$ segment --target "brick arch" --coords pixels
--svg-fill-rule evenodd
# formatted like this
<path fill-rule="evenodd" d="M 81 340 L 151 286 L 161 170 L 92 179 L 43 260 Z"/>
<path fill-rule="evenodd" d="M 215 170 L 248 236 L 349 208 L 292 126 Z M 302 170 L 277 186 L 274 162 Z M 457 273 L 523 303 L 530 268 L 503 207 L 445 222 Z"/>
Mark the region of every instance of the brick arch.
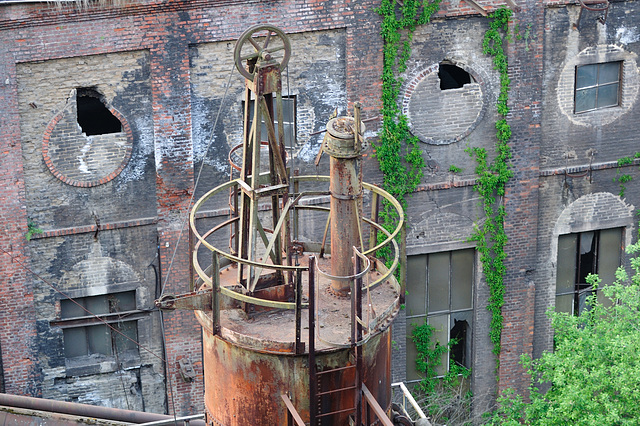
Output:
<path fill-rule="evenodd" d="M 42 153 L 45 164 L 54 176 L 66 184 L 77 187 L 93 187 L 109 182 L 121 173 L 128 163 L 132 154 L 133 136 L 132 129 L 123 115 L 111 105 L 105 104 L 107 108 L 120 122 L 122 126 L 122 132 L 114 134 L 87 136 L 83 133 L 75 118 L 77 109 L 76 98 L 76 92 L 74 89 L 64 109 L 54 116 L 45 129 L 42 146 Z M 93 159 L 86 163 L 82 157 L 92 148 L 94 152 Z"/>
<path fill-rule="evenodd" d="M 598 192 L 584 195 L 571 203 L 560 214 L 555 224 L 551 237 L 548 261 L 550 284 L 546 291 L 546 296 L 550 301 L 555 299 L 556 289 L 556 274 L 558 250 L 558 237 L 565 234 L 576 233 L 611 228 L 625 228 L 625 232 L 623 237 L 624 245 L 628 246 L 631 242 L 635 220 L 634 215 L 635 206 L 628 204 L 618 196 L 607 192 Z M 550 326 L 550 322 L 545 325 Z"/>
<path fill-rule="evenodd" d="M 618 196 L 607 192 L 598 192 L 584 195 L 566 206 L 559 215 L 554 226 L 548 242 L 548 253 L 537 267 L 540 271 L 544 285 L 537 286 L 536 293 L 536 332 L 541 340 L 541 347 L 535 351 L 541 353 L 543 349 L 551 350 L 553 346 L 553 334 L 550 318 L 544 314 L 548 308 L 555 305 L 557 269 L 558 237 L 565 234 L 617 227 L 624 227 L 626 231 L 624 236 L 625 246 L 630 245 L 633 232 L 635 206 L 628 204 Z"/>
<path fill-rule="evenodd" d="M 107 289 L 111 286 L 115 284 L 129 283 L 130 284 L 142 282 L 141 278 L 131 265 L 111 257 L 96 257 L 83 260 L 75 264 L 69 271 L 65 272 L 60 281 L 60 286 L 65 290 L 69 290 L 82 289 L 86 291 L 86 295 L 101 294 L 108 293 Z"/>
<path fill-rule="evenodd" d="M 405 84 L 402 105 L 403 112 L 408 118 L 410 129 L 422 142 L 437 145 L 444 145 L 458 142 L 470 134 L 484 117 L 488 105 L 487 90 L 486 85 L 480 74 L 468 65 L 457 60 L 447 58 L 442 61 L 457 66 L 471 75 L 475 81 L 459 89 L 450 89 L 443 92 L 439 87 L 439 80 L 438 75 L 440 62 L 433 64 L 421 70 Z M 447 117 L 458 117 L 454 123 L 444 123 Z M 439 114 L 443 107 L 447 108 L 443 114 Z"/>
<path fill-rule="evenodd" d="M 615 227 L 628 227 L 633 226 L 634 219 L 633 216 L 634 206 L 627 204 L 619 196 L 606 192 L 599 192 L 585 195 L 579 198 L 566 207 L 559 216 L 554 228 L 554 237 L 564 234 L 594 230 Z"/>

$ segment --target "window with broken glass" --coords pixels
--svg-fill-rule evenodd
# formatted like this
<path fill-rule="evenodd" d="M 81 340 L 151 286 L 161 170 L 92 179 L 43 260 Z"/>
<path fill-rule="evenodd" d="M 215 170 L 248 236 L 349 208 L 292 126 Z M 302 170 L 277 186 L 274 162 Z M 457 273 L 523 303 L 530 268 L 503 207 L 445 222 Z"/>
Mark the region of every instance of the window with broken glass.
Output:
<path fill-rule="evenodd" d="M 598 274 L 604 284 L 611 284 L 615 279 L 615 273 L 621 262 L 623 227 L 560 235 L 558 239 L 558 247 L 556 285 L 556 311 L 569 313 L 577 315 L 587 308 L 587 297 L 595 292 L 593 287 L 586 282 L 586 277 L 590 274 Z M 606 298 L 601 298 L 603 303 L 607 302 Z M 597 294 L 600 300 L 601 295 L 598 290 Z"/>
<path fill-rule="evenodd" d="M 60 302 L 60 314 L 61 320 L 53 324 L 63 328 L 64 348 L 64 354 L 67 359 L 90 356 L 118 356 L 127 353 L 138 355 L 138 348 L 136 344 L 138 340 L 137 320 L 142 312 L 136 309 L 135 290 L 117 293 L 62 300 Z"/>
<path fill-rule="evenodd" d="M 441 364 L 436 370 L 439 375 L 445 375 L 452 362 L 468 368 L 471 367 L 472 322 L 473 318 L 473 293 L 475 252 L 474 248 L 408 257 L 406 310 L 407 318 L 407 356 L 406 377 L 408 382 L 421 380 L 421 373 L 417 372 L 415 362 L 417 354 L 411 331 L 417 326 L 426 322 L 435 328 L 434 344 L 446 345 L 453 340 L 450 352 L 442 355 Z"/>
<path fill-rule="evenodd" d="M 283 113 L 283 125 L 285 145 L 287 147 L 294 146 L 296 139 L 296 124 L 295 120 L 296 114 L 296 100 L 295 96 L 282 97 Z M 272 109 L 276 139 L 278 141 L 279 133 L 278 118 L 276 110 L 276 98 L 273 96 Z M 261 137 L 262 141 L 267 141 L 268 136 L 266 124 L 263 117 L 261 131 Z M 249 109 L 250 122 L 253 120 L 254 110 L 254 102 L 252 99 Z"/>
<path fill-rule="evenodd" d="M 575 80 L 575 98 L 574 109 L 575 113 L 580 113 L 605 108 L 612 107 L 620 105 L 621 72 L 622 66 L 622 61 L 584 65 L 576 67 Z"/>

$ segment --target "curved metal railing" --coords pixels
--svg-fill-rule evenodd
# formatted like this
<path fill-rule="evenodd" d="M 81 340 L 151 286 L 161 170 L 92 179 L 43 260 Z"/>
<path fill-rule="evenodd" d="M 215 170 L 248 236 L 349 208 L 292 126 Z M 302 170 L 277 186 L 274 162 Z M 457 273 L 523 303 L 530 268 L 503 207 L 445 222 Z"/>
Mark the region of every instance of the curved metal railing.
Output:
<path fill-rule="evenodd" d="M 363 217 L 358 218 L 360 236 L 363 224 L 370 225 L 369 248 L 361 251 L 354 247 L 354 262 L 357 257 L 363 265 L 359 272 L 349 276 L 335 276 L 321 270 L 316 261 L 312 270 L 309 265 L 282 265 L 259 261 L 245 259 L 233 253 L 230 244 L 228 252 L 207 241 L 219 233 L 239 223 L 238 211 L 232 210 L 233 216 L 202 233 L 198 231 L 196 224 L 198 215 L 209 200 L 224 191 L 239 192 L 243 183 L 238 179 L 234 179 L 209 191 L 195 203 L 190 215 L 190 229 L 195 242 L 191 260 L 193 268 L 199 282 L 211 287 L 214 297 L 212 318 L 213 330 L 220 329 L 220 302 L 216 295 L 218 293 L 232 300 L 269 308 L 288 310 L 295 310 L 296 324 L 296 343 L 288 349 L 297 353 L 300 349 L 300 321 L 301 309 L 309 309 L 309 303 L 303 303 L 301 299 L 302 289 L 302 273 L 308 273 L 309 292 L 317 293 L 319 287 L 315 281 L 321 277 L 330 281 L 351 281 L 354 289 L 359 286 L 359 303 L 362 303 L 362 292 L 367 292 L 368 303 L 364 303 L 365 312 L 352 316 L 352 327 L 357 321 L 362 327 L 363 333 L 360 338 L 353 339 L 347 344 L 332 341 L 321 336 L 319 328 L 313 333 L 317 339 L 330 347 L 346 347 L 365 344 L 380 325 L 387 322 L 398 309 L 404 285 L 393 279 L 393 274 L 400 264 L 401 250 L 395 237 L 404 230 L 404 214 L 400 203 L 387 192 L 371 184 L 362 183 L 363 190 L 371 192 L 372 217 L 377 217 L 378 199 L 381 197 L 393 206 L 398 214 L 398 222 L 392 233 L 371 218 Z M 261 270 L 279 271 L 283 273 L 289 273 L 293 279 L 291 283 L 295 286 L 296 302 L 270 300 L 244 293 L 220 284 L 220 271 L 232 264 L 251 266 Z M 281 213 L 281 217 L 292 214 L 294 227 L 298 225 L 300 213 L 306 211 L 326 213 L 327 219 L 322 242 L 314 241 L 299 242 L 305 251 L 312 252 L 325 251 L 326 236 L 330 218 L 330 208 L 322 206 L 304 204 L 300 202 L 308 197 L 327 196 L 329 191 L 298 191 L 290 197 Z M 377 315 L 371 306 L 370 291 L 389 279 L 400 296 Z M 380 274 L 373 279 L 371 274 L 372 264 L 371 256 L 378 250 L 385 247 L 390 247 L 393 254 L 392 264 L 387 268 L 382 262 L 376 261 L 376 271 Z M 319 176 L 293 176 L 295 189 L 302 182 L 312 183 L 329 182 L 329 176 Z M 212 264 L 206 268 L 201 267 L 198 256 L 201 249 L 206 249 L 212 253 Z M 309 312 L 310 319 L 318 320 L 318 304 L 314 304 L 313 312 Z M 381 242 L 377 242 L 377 233 L 385 235 Z M 239 281 L 235 285 L 243 285 Z M 296 228 L 295 235 L 299 235 Z"/>

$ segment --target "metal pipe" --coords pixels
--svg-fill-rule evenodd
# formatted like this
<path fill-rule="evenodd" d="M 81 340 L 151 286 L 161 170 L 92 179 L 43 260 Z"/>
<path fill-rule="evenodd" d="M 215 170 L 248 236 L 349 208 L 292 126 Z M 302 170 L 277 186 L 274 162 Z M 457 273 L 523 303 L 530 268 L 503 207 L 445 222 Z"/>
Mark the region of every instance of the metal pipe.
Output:
<path fill-rule="evenodd" d="M 61 401 L 15 395 L 3 394 L 0 394 L 0 406 L 28 409 L 56 413 L 85 417 L 89 417 L 135 424 L 146 423 L 161 420 L 174 420 L 173 416 L 159 414 L 127 410 Z M 190 421 L 189 425 L 205 425 L 204 421 Z M 182 421 L 177 424 L 183 424 Z"/>
<path fill-rule="evenodd" d="M 359 123 L 359 111 L 356 105 L 356 113 L 357 119 L 350 117 L 341 117 L 330 120 L 327 124 L 327 131 L 323 143 L 324 149 L 330 157 L 330 189 L 331 197 L 330 201 L 331 219 L 331 274 L 335 276 L 350 276 L 353 270 L 352 255 L 352 246 L 360 246 L 361 241 L 358 211 L 361 205 L 362 193 L 362 184 L 358 170 L 358 161 L 361 149 L 360 134 L 364 132 L 364 124 Z M 331 289 L 336 295 L 347 296 L 350 290 L 350 282 L 332 280 Z"/>
<path fill-rule="evenodd" d="M 218 253 L 214 251 L 212 254 L 212 265 L 211 269 L 212 281 L 212 334 L 219 334 L 220 328 L 220 285 L 219 266 L 219 262 Z"/>
<path fill-rule="evenodd" d="M 403 223 L 401 228 L 400 247 L 400 251 L 399 256 L 401 260 L 399 263 L 400 269 L 399 267 L 400 294 L 400 303 L 403 304 L 405 303 L 406 290 L 407 270 L 406 240 L 406 223 Z"/>
<path fill-rule="evenodd" d="M 380 424 L 384 426 L 393 426 L 391 421 L 377 401 L 373 396 L 367 387 L 363 382 L 362 387 L 362 391 L 365 398 L 368 404 L 378 419 Z"/>
<path fill-rule="evenodd" d="M 357 390 L 355 395 L 356 415 L 356 425 L 362 424 L 362 389 L 364 369 L 362 351 L 362 346 L 359 344 L 362 339 L 362 326 L 360 321 L 356 321 L 355 340 L 356 344 L 355 349 L 356 363 L 355 382 Z M 362 278 L 354 279 L 353 288 L 352 300 L 355 300 L 355 316 L 354 320 L 362 320 Z M 358 276 L 361 271 L 361 260 L 357 252 L 357 248 L 353 248 L 354 253 L 353 257 L 354 261 L 354 275 Z"/>
<path fill-rule="evenodd" d="M 379 197 L 377 193 L 373 192 L 371 202 L 371 219 L 374 223 L 378 223 L 379 219 Z M 375 226 L 370 226 L 369 249 L 375 248 L 377 241 L 377 230 Z"/>
<path fill-rule="evenodd" d="M 302 293 L 303 289 L 302 282 L 302 270 L 297 270 L 295 277 L 295 301 L 296 305 L 295 312 L 295 346 L 296 354 L 302 354 L 304 351 L 304 347 L 301 341 L 301 327 L 302 305 Z"/>
<path fill-rule="evenodd" d="M 420 418 L 426 418 L 426 416 L 422 410 L 413 397 L 411 393 L 407 388 L 403 382 L 397 382 L 390 385 L 393 387 L 399 387 L 403 393 L 403 397 L 407 399 L 414 409 Z"/>
<path fill-rule="evenodd" d="M 184 416 L 175 418 L 170 418 L 168 419 L 155 421 L 141 424 L 141 426 L 155 426 L 170 425 L 175 423 L 176 421 L 183 422 L 187 425 L 196 424 L 196 420 L 204 419 L 204 414 L 197 414 L 199 415 Z"/>
<path fill-rule="evenodd" d="M 317 386 L 317 375 L 315 353 L 315 320 L 316 310 L 315 299 L 316 285 L 315 281 L 316 263 L 316 259 L 314 255 L 309 258 L 308 283 L 309 293 L 308 298 L 309 307 L 308 311 L 309 347 L 308 357 L 309 369 L 309 390 L 310 394 L 309 399 L 310 426 L 317 426 L 318 405 Z"/>

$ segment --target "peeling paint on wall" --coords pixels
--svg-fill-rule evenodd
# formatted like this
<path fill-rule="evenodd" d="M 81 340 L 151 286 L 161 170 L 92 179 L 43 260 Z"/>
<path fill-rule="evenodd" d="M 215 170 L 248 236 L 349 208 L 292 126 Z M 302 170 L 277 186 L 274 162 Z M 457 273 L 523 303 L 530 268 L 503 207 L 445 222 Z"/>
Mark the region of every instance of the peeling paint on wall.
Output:
<path fill-rule="evenodd" d="M 621 43 L 626 45 L 632 43 L 636 42 L 640 40 L 640 34 L 637 27 L 630 27 L 632 28 L 622 26 L 616 29 L 616 40 Z"/>

